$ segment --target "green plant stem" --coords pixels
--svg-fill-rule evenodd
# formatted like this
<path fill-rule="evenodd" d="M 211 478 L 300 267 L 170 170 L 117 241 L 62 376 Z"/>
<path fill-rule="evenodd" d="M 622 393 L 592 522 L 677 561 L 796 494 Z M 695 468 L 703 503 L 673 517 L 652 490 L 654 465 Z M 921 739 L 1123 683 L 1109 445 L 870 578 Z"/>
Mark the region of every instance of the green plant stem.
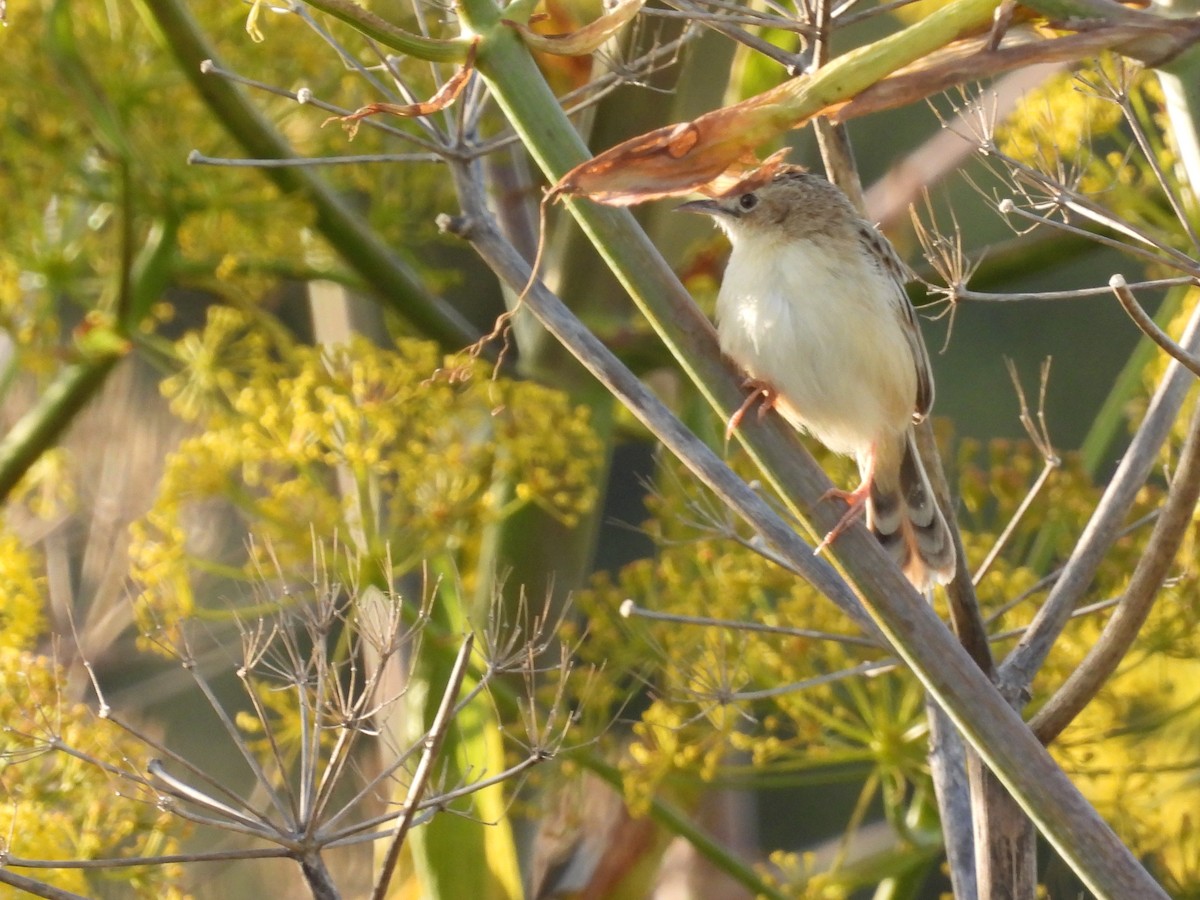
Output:
<path fill-rule="evenodd" d="M 953 0 L 915 23 L 895 33 L 836 57 L 811 76 L 793 79 L 762 95 L 762 99 L 778 100 L 783 128 L 789 128 L 831 105 L 848 100 L 897 70 L 947 45 L 958 37 L 990 26 L 998 0 Z"/>
<path fill-rule="evenodd" d="M 116 290 L 118 319 L 115 327 L 99 326 L 81 335 L 77 359 L 62 368 L 31 410 L 25 413 L 0 442 L 0 501 L 5 500 L 32 465 L 62 435 L 88 400 L 100 390 L 109 372 L 130 348 L 124 334 L 137 324 L 132 314 L 130 299 L 136 288 L 133 272 L 133 231 L 134 213 L 128 167 L 129 151 L 125 130 L 98 81 L 93 76 L 77 46 L 71 25 L 69 0 L 56 0 L 47 17 L 48 46 L 59 72 L 86 117 L 94 138 L 115 166 L 119 198 L 118 232 L 116 254 L 119 261 Z M 18 372 L 16 352 L 4 375 L 5 389 Z"/>
<path fill-rule="evenodd" d="M 1055 21 L 1086 20 L 1106 22 L 1141 22 L 1154 19 L 1152 15 L 1138 10 L 1122 6 L 1109 0 L 1032 0 L 1026 4 L 1030 8 Z"/>
<path fill-rule="evenodd" d="M 61 370 L 33 407 L 8 432 L 0 443 L 0 500 L 6 499 L 28 469 L 46 449 L 52 446 L 91 397 L 99 391 L 112 368 L 122 357 L 123 353 L 113 352 L 69 364 Z"/>
<path fill-rule="evenodd" d="M 458 39 L 442 40 L 415 34 L 398 27 L 350 0 L 304 0 L 307 5 L 351 25 L 362 34 L 374 40 L 383 46 L 409 56 L 432 62 L 463 62 L 467 57 L 471 44 L 470 40 Z"/>
<path fill-rule="evenodd" d="M 306 167 L 267 168 L 264 174 L 286 193 L 300 193 L 313 207 L 319 232 L 369 287 L 375 298 L 448 350 L 457 350 L 477 340 L 478 332 L 458 311 L 427 289 L 418 273 L 380 240 L 377 234 L 334 192 L 323 178 Z M 203 75 L 201 64 L 217 57 L 182 0 L 138 0 L 138 5 L 215 117 L 251 156 L 264 159 L 287 158 L 295 156 L 286 141 L 246 99 L 238 87 L 222 79 Z"/>

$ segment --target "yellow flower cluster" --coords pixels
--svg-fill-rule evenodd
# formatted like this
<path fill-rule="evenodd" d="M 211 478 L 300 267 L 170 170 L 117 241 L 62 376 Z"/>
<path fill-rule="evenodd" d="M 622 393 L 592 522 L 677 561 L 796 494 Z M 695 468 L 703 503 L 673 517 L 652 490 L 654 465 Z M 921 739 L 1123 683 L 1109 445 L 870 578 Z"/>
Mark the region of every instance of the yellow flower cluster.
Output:
<path fill-rule="evenodd" d="M 1026 96 L 1013 114 L 996 128 L 996 142 L 1001 152 L 1026 165 L 1070 182 L 1077 175 L 1076 191 L 1096 198 L 1112 213 L 1186 247 L 1186 238 L 1168 203 L 1150 164 L 1132 134 L 1121 106 L 1113 98 L 1114 91 L 1125 94 L 1129 114 L 1142 126 L 1161 169 L 1170 176 L 1177 162 L 1173 150 L 1156 136 L 1170 133 L 1157 80 L 1115 56 L 1101 56 L 1091 69 L 1077 73 L 1065 72 L 1052 78 Z"/>
<path fill-rule="evenodd" d="M 61 684 L 67 677 L 54 660 L 6 645 L 0 647 L 0 720 L 5 723 L 3 749 L 8 765 L 0 766 L 0 788 L 6 800 L 0 807 L 0 834 L 6 835 L 6 849 L 14 855 L 29 858 L 74 860 L 178 853 L 184 821 L 158 809 L 152 796 L 138 796 L 128 787 L 114 793 L 112 775 L 83 756 L 123 769 L 146 755 L 145 748 L 110 722 L 100 720 L 83 704 L 63 702 Z M 181 880 L 181 867 L 170 864 L 119 870 L 129 896 L 175 900 L 185 896 L 176 886 Z M 37 876 L 65 890 L 94 895 L 105 876 L 90 884 L 87 872 L 78 869 L 42 870 Z M 50 741 L 72 748 L 72 753 L 51 752 Z"/>
<path fill-rule="evenodd" d="M 8 531 L 0 531 L 0 647 L 22 650 L 32 649 L 46 625 L 42 614 L 44 578 L 36 573 L 37 567 L 25 543 Z"/>
<path fill-rule="evenodd" d="M 132 796 L 126 791 L 114 793 L 111 774 L 81 756 L 121 768 L 146 755 L 143 747 L 108 721 L 99 721 L 84 704 L 69 702 L 63 696 L 64 671 L 54 660 L 33 651 L 43 629 L 44 585 L 40 562 L 10 533 L 0 531 L 0 721 L 5 724 L 0 746 L 0 791 L 6 800 L 0 806 L 0 830 L 5 851 L 19 857 L 72 860 L 177 853 L 183 821 L 158 810 L 152 798 Z M 173 885 L 181 879 L 178 865 L 121 870 L 122 882 L 129 884 L 129 897 L 180 898 L 184 896 Z M 78 893 L 95 894 L 97 887 L 81 869 L 38 872 L 39 877 L 58 887 Z M 53 751 L 52 741 L 72 749 L 71 754 Z"/>
<path fill-rule="evenodd" d="M 139 257 L 162 235 L 173 287 L 186 285 L 255 303 L 280 277 L 303 276 L 324 247 L 312 230 L 312 206 L 294 193 L 280 192 L 262 172 L 247 168 L 213 169 L 188 165 L 191 150 L 217 157 L 244 156 L 200 98 L 153 29 L 151 17 L 114 13 L 114 6 L 90 5 L 66 13 L 80 65 L 64 65 L 64 41 L 46 24 L 54 3 L 9 4 L 4 48 L 7 65 L 0 69 L 0 196 L 0 230 L 6 241 L 0 256 L 0 325 L 25 352 L 19 360 L 23 369 L 56 370 L 62 301 L 107 308 L 115 302 L 124 256 L 117 250 L 118 234 L 127 223 Z M 247 39 L 239 40 L 238 11 L 222 0 L 196 0 L 188 9 L 211 35 L 220 37 L 219 54 L 226 66 L 281 86 L 293 84 L 300 71 L 313 92 L 354 109 L 368 85 L 341 66 L 326 66 L 328 46 L 296 16 L 273 17 L 283 54 L 264 53 Z M 268 118 L 287 128 L 302 155 L 347 153 L 346 137 L 338 128 L 321 129 L 322 111 L 260 93 L 254 100 Z M 374 168 L 341 166 L 322 174 L 338 192 L 389 190 Z M 379 214 L 397 247 L 406 224 L 387 211 Z M 381 151 L 383 138 L 365 128 L 361 152 Z M 424 195 L 405 205 L 434 228 Z M 130 178 L 123 178 L 122 153 L 127 152 Z"/>
<path fill-rule="evenodd" d="M 1081 88 L 1076 75 L 1068 71 L 1049 78 L 1043 85 L 1029 92 L 1012 115 L 996 129 L 997 144 L 1005 154 L 1040 169 L 1050 158 L 1047 154 L 1061 153 L 1069 160 L 1069 153 L 1088 153 L 1092 141 L 1112 135 L 1123 119 L 1118 105 Z M 1107 65 L 1110 75 L 1113 63 Z"/>
<path fill-rule="evenodd" d="M 133 526 L 132 571 L 141 587 L 142 626 L 163 626 L 223 604 L 227 598 L 200 599 L 199 572 L 251 579 L 266 556 L 287 569 L 311 561 L 313 541 L 339 540 L 354 547 L 359 558 L 390 566 L 389 579 L 434 555 L 457 552 L 476 543 L 482 527 L 532 503 L 571 525 L 594 504 L 602 448 L 589 425 L 587 409 L 572 407 L 563 394 L 535 384 L 491 378 L 488 367 L 470 360 L 443 360 L 434 345 L 409 339 L 383 349 L 359 339 L 345 346 L 315 349 L 269 334 L 269 323 L 229 309 L 214 309 L 203 332 L 187 335 L 175 346 L 182 370 L 164 385 L 174 409 L 201 429 L 169 458 L 159 494 L 150 512 Z M 254 547 L 244 549 L 247 531 Z"/>

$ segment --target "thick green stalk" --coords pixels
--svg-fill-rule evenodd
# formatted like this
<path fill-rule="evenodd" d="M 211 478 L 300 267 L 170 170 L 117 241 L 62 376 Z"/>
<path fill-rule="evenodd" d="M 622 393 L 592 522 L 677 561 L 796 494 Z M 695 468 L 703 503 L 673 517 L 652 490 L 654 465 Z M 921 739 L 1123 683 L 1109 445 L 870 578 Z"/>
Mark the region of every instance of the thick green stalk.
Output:
<path fill-rule="evenodd" d="M 462 39 L 447 40 L 431 38 L 409 32 L 396 26 L 350 0 L 305 0 L 307 5 L 349 24 L 364 35 L 371 38 L 383 46 L 402 54 L 431 62 L 463 62 L 467 57 L 471 44 L 470 40 Z"/>
<path fill-rule="evenodd" d="M 1165 897 L 1164 893 L 1091 807 L 927 605 L 905 581 L 864 529 L 855 528 L 840 537 L 835 552 L 880 628 L 971 743 L 1080 877 L 1101 897 Z M 741 403 L 737 380 L 721 361 L 711 330 L 668 267 L 626 212 L 574 203 L 571 211 L 702 392 L 726 416 Z M 500 12 L 490 0 L 464 0 L 461 12 L 470 30 L 482 36 L 478 66 L 505 112 L 549 178 L 555 179 L 583 158 L 583 146 L 514 33 L 498 24 Z M 819 468 L 774 421 L 770 426 L 746 425 L 739 435 L 769 479 L 802 510 L 803 517 L 825 531 L 834 525 L 835 512 L 817 509 L 817 501 L 829 483 Z M 983 2 L 951 4 L 984 12 Z M 602 352 L 600 347 L 578 350 L 585 355 Z M 922 45 L 917 56 L 935 48 Z"/>
<path fill-rule="evenodd" d="M 0 500 L 4 500 L 44 451 L 53 446 L 90 399 L 99 392 L 112 368 L 130 351 L 128 335 L 136 329 L 149 304 L 142 299 L 159 286 L 161 273 L 169 264 L 171 253 L 161 249 L 162 230 L 154 227 L 135 262 L 135 224 L 137 217 L 130 170 L 132 156 L 124 124 L 79 48 L 72 26 L 69 0 L 56 0 L 47 17 L 47 47 L 63 80 L 67 84 L 96 141 L 113 166 L 117 188 L 118 225 L 115 255 L 119 262 L 115 286 L 116 322 L 80 329 L 75 336 L 74 360 L 62 368 L 35 404 L 0 441 Z M 15 357 L 6 379 L 18 369 Z"/>
<path fill-rule="evenodd" d="M 428 290 L 419 274 L 396 254 L 313 170 L 303 167 L 268 168 L 264 174 L 285 192 L 302 194 L 316 212 L 316 228 L 352 269 L 360 276 L 380 303 L 398 313 L 418 330 L 447 349 L 455 351 L 477 340 L 477 330 L 455 309 Z M 208 44 L 183 0 L 140 0 L 138 4 L 212 113 L 252 157 L 277 160 L 295 156 L 285 140 L 231 82 L 202 73 L 201 64 L 217 57 L 213 48 Z"/>
<path fill-rule="evenodd" d="M 439 814 L 409 835 L 413 861 L 421 877 L 421 896 L 430 900 L 516 900 L 521 894 L 520 873 L 511 820 L 503 785 L 494 785 L 476 793 L 471 800 L 472 815 L 461 815 L 461 805 Z M 407 741 L 410 745 L 429 729 L 440 697 L 434 693 L 449 681 L 456 646 L 470 629 L 467 619 L 467 598 L 462 594 L 453 564 L 446 559 L 432 561 L 441 586 L 431 612 L 430 624 L 439 634 L 428 635 L 425 653 L 413 668 L 413 677 L 406 689 Z M 448 787 L 467 782 L 482 772 L 489 774 L 504 768 L 505 754 L 499 714 L 493 701 L 486 693 L 459 708 L 446 734 L 438 762 L 438 776 Z M 472 671 L 463 686 L 464 695 L 475 686 L 476 677 Z"/>
<path fill-rule="evenodd" d="M 836 57 L 811 76 L 792 79 L 759 97 L 778 104 L 782 127 L 787 128 L 819 112 L 828 106 L 847 100 L 899 69 L 944 47 L 960 36 L 989 26 L 999 0 L 954 0 L 907 28 Z"/>
<path fill-rule="evenodd" d="M 0 500 L 5 499 L 29 468 L 45 450 L 53 445 L 88 401 L 101 389 L 108 374 L 124 354 L 115 350 L 69 364 L 62 369 L 34 406 L 11 428 L 0 443 Z"/>

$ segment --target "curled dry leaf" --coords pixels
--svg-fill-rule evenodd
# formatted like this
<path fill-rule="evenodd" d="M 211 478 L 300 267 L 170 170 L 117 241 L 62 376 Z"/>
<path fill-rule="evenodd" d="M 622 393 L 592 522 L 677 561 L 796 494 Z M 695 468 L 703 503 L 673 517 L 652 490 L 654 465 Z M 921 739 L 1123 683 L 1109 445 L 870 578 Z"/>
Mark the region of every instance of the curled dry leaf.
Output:
<path fill-rule="evenodd" d="M 528 47 L 535 50 L 557 55 L 572 56 L 584 56 L 593 52 L 636 16 L 646 0 L 616 0 L 615 5 L 598 18 L 582 28 L 566 34 L 545 35 L 535 32 L 526 24 L 506 19 L 502 20 L 504 24 L 517 30 Z"/>
<path fill-rule="evenodd" d="M 657 199 L 698 192 L 711 196 L 722 193 L 751 171 L 762 171 L 754 149 L 781 131 L 778 109 L 761 96 L 707 113 L 690 122 L 666 126 L 618 145 L 567 172 L 554 187 L 549 196 L 586 196 L 598 202 L 616 206 L 632 205 Z M 781 165 L 784 151 L 774 154 L 762 167 Z"/>
<path fill-rule="evenodd" d="M 1156 65 L 1200 41 L 1200 19 L 1171 19 L 1117 7 L 1116 22 L 1091 22 L 1071 36 L 1028 28 L 1011 30 L 999 48 L 989 50 L 986 36 L 978 36 L 990 22 L 995 0 L 953 0 L 909 29 L 840 56 L 815 73 L 788 81 L 744 102 L 710 112 L 688 122 L 661 128 L 623 143 L 570 170 L 553 188 L 549 197 L 584 196 L 609 205 L 628 205 L 694 192 L 719 194 L 756 165 L 755 148 L 820 114 L 843 121 L 865 113 L 908 104 L 957 84 L 1033 63 L 1072 60 L 1092 56 L 1106 46 Z"/>
<path fill-rule="evenodd" d="M 913 103 L 962 83 L 996 76 L 1015 69 L 1048 63 L 1076 62 L 1112 50 L 1150 63 L 1170 58 L 1200 40 L 1200 21 L 1164 20 L 1155 23 L 1139 22 L 1100 26 L 1073 34 L 1060 35 L 1030 26 L 1010 30 L 998 48 L 989 48 L 987 36 L 978 36 L 956 42 L 879 81 L 843 104 L 833 104 L 825 110 L 840 122 Z"/>
<path fill-rule="evenodd" d="M 360 108 L 348 115 L 331 117 L 322 122 L 322 127 L 333 121 L 342 122 L 351 140 L 356 135 L 360 121 L 364 118 L 380 113 L 386 113 L 401 117 L 421 117 L 443 110 L 456 100 L 466 85 L 473 69 L 478 43 L 478 37 L 472 43 L 468 51 L 467 57 L 460 69 L 427 101 L 410 104 L 375 103 Z"/>

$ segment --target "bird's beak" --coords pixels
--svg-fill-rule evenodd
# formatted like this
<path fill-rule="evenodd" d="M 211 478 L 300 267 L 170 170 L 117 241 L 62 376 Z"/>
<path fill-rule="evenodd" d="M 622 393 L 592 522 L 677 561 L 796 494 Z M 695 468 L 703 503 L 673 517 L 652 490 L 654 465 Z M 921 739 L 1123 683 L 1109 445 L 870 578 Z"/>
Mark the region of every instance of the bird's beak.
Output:
<path fill-rule="evenodd" d="M 675 211 L 680 211 L 703 214 L 712 216 L 724 214 L 724 209 L 716 200 L 710 199 L 704 199 L 687 202 L 675 208 Z"/>

